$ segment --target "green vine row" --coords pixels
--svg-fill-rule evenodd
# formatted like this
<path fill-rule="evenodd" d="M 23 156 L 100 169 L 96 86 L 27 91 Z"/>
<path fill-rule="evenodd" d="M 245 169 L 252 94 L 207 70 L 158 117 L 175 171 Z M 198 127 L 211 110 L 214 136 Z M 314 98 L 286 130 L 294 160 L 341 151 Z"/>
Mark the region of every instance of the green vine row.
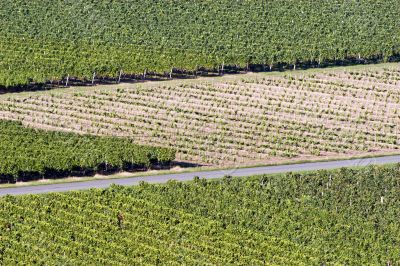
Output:
<path fill-rule="evenodd" d="M 163 165 L 170 163 L 175 157 L 175 151 L 171 149 L 137 145 L 128 139 L 113 137 L 103 137 L 57 132 L 50 132 L 23 127 L 20 123 L 4 120 L 0 120 L 0 136 L 1 140 L 0 149 L 0 182 L 3 183 L 32 180 L 44 178 L 52 178 L 63 177 L 73 175 L 86 175 L 98 172 L 106 172 L 121 170 L 126 170 L 145 169 L 158 164 Z"/>

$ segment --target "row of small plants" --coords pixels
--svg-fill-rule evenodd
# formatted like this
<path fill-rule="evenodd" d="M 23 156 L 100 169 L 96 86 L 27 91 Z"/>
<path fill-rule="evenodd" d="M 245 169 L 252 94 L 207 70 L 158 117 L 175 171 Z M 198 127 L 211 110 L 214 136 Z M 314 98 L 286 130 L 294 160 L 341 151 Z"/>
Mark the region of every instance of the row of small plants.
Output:
<path fill-rule="evenodd" d="M 361 80 L 349 78 L 349 73 L 342 71 L 305 75 L 265 76 L 261 74 L 250 75 L 245 78 L 226 78 L 217 83 L 213 82 L 179 83 L 175 85 L 161 84 L 152 86 L 138 85 L 133 88 L 107 89 L 98 89 L 73 93 L 40 93 L 36 95 L 16 97 L 4 97 L 0 105 L 0 116 L 21 120 L 34 127 L 49 127 L 53 129 L 100 135 L 130 136 L 139 143 L 175 147 L 179 159 L 213 164 L 253 162 L 275 158 L 305 156 L 320 156 L 351 152 L 390 151 L 397 149 L 400 140 L 399 91 L 393 85 L 368 80 L 370 73 L 392 80 L 398 75 L 396 69 L 385 70 L 379 69 L 360 72 Z"/>

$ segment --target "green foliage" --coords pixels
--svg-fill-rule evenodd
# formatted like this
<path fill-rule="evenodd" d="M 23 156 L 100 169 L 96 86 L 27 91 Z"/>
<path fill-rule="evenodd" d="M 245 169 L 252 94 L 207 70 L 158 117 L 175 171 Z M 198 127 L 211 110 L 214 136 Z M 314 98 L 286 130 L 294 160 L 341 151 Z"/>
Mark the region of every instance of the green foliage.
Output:
<path fill-rule="evenodd" d="M 170 149 L 135 145 L 131 140 L 114 137 L 103 137 L 56 132 L 48 132 L 41 130 L 36 130 L 23 127 L 20 123 L 2 120 L 0 120 L 0 182 L 11 182 L 36 179 L 45 177 L 52 178 L 71 175 L 83 175 L 99 171 L 111 171 L 127 169 L 146 168 L 154 164 L 165 164 L 171 162 L 174 158 L 176 152 Z"/>
<path fill-rule="evenodd" d="M 197 178 L 191 183 L 170 182 L 165 185 L 152 185 L 144 183 L 137 187 L 123 187 L 114 185 L 107 189 L 93 189 L 89 191 L 20 196 L 8 196 L 0 199 L 0 264 L 11 265 L 16 263 L 35 264 L 55 264 L 72 265 L 79 264 L 124 265 L 143 264 L 226 265 L 230 264 L 249 265 L 398 265 L 400 261 L 400 226 L 398 219 L 400 212 L 400 165 L 362 168 L 357 170 L 344 169 L 300 174 L 295 173 L 244 178 L 226 177 L 220 180 L 209 181 Z"/>
<path fill-rule="evenodd" d="M 98 76 L 117 77 L 120 70 L 132 74 L 142 73 L 146 69 L 160 73 L 170 71 L 171 67 L 188 70 L 193 70 L 199 67 L 211 68 L 223 64 L 245 66 L 249 63 L 270 65 L 278 62 L 292 64 L 311 61 L 340 60 L 344 58 L 387 58 L 400 52 L 400 16 L 400 2 L 393 0 L 364 0 L 300 1 L 296 0 L 282 1 L 275 0 L 259 1 L 234 1 L 228 0 L 208 1 L 112 1 L 106 0 L 96 1 L 2 0 L 0 6 L 0 85 L 9 86 L 60 79 L 68 75 L 90 80 L 94 71 Z"/>

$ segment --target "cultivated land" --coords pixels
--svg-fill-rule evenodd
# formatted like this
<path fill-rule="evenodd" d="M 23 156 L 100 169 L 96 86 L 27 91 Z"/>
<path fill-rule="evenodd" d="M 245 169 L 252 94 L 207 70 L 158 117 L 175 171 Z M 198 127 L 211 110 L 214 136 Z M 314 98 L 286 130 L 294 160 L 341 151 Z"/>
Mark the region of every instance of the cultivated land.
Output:
<path fill-rule="evenodd" d="M 121 74 L 141 76 L 148 72 L 154 72 L 167 76 L 172 71 L 184 71 L 191 73 L 201 68 L 214 69 L 225 66 L 256 67 L 268 69 L 282 63 L 291 69 L 303 64 L 324 65 L 336 61 L 393 60 L 400 54 L 400 2 L 396 0 L 365 0 L 361 1 L 335 0 L 326 1 L 298 0 L 235 1 L 229 0 L 205 1 L 163 0 L 121 1 L 99 0 L 95 1 L 79 0 L 70 1 L 60 0 L 1 0 L 0 5 L 0 89 L 12 90 L 19 85 L 48 82 L 65 84 L 70 79 L 76 78 L 90 82 L 93 78 L 106 77 L 116 81 Z"/>
<path fill-rule="evenodd" d="M 376 168 L 370 167 L 356 170 L 346 169 L 298 174 L 293 174 L 239 178 L 227 178 L 216 181 L 197 180 L 189 183 L 170 182 L 165 185 L 153 185 L 145 184 L 135 187 L 125 187 L 113 186 L 105 190 L 99 189 L 77 192 L 22 196 L 17 197 L 9 196 L 0 198 L 0 265 L 26 264 L 99 265 L 153 265 L 157 264 L 180 265 L 353 265 L 398 265 L 400 261 L 400 226 L 398 222 L 400 198 L 399 165 Z"/>
<path fill-rule="evenodd" d="M 342 265 L 377 265 L 400 266 L 400 64 L 400 46 L 400 0 L 274 0 L 256 1 L 208 0 L 202 1 L 172 0 L 130 0 L 122 1 L 100 0 L 0 0 L 0 265 Z"/>
<path fill-rule="evenodd" d="M 27 181 L 48 178 L 56 178 L 74 175 L 89 175 L 98 172 L 107 173 L 124 170 L 143 170 L 153 166 L 169 165 L 174 158 L 175 150 L 136 145 L 131 140 L 115 137 L 103 137 L 48 131 L 26 128 L 18 122 L 0 120 L 0 183 L 14 183 L 18 181 Z"/>
<path fill-rule="evenodd" d="M 62 89 L 50 91 L 0 95 L 0 118 L 21 120 L 24 125 L 51 130 L 69 131 L 102 135 L 125 136 L 135 139 L 135 143 L 177 148 L 177 161 L 187 161 L 200 164 L 218 166 L 265 164 L 291 160 L 317 159 L 398 152 L 400 137 L 400 69 L 397 63 L 378 65 L 280 73 L 250 73 L 243 75 L 228 75 L 217 78 L 203 78 L 195 80 L 183 80 Z"/>

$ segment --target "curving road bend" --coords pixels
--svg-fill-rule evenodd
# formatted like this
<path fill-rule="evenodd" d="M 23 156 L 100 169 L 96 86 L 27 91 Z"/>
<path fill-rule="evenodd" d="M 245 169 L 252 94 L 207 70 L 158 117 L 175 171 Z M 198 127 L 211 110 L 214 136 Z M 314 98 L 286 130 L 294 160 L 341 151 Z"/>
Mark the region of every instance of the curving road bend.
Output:
<path fill-rule="evenodd" d="M 54 192 L 62 192 L 74 190 L 83 190 L 93 188 L 106 188 L 113 184 L 128 186 L 137 185 L 142 181 L 150 183 L 165 183 L 170 180 L 187 181 L 193 180 L 195 176 L 208 179 L 222 178 L 223 176 L 228 175 L 235 177 L 288 172 L 330 169 L 345 167 L 350 167 L 387 164 L 400 163 L 400 155 L 387 156 L 370 158 L 343 160 L 295 164 L 274 166 L 270 166 L 246 168 L 206 171 L 158 175 L 115 179 L 94 180 L 90 181 L 64 183 L 56 184 L 29 186 L 25 186 L 0 189 L 0 196 L 8 195 L 35 194 Z"/>

